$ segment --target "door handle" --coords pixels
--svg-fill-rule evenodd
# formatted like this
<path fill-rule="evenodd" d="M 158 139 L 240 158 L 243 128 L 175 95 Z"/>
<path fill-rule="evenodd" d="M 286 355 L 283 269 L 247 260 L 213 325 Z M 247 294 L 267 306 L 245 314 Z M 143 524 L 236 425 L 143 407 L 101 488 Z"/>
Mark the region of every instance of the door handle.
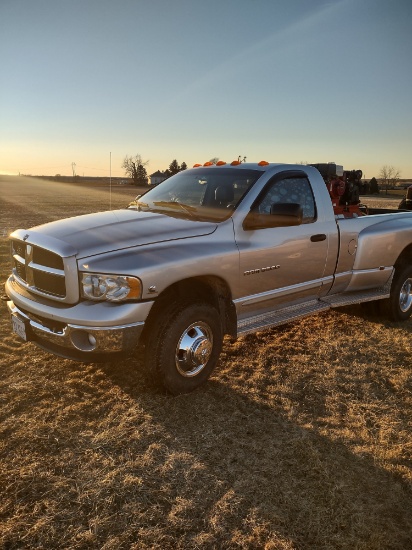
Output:
<path fill-rule="evenodd" d="M 316 234 L 311 236 L 310 239 L 313 242 L 318 242 L 326 240 L 327 237 L 326 234 Z"/>

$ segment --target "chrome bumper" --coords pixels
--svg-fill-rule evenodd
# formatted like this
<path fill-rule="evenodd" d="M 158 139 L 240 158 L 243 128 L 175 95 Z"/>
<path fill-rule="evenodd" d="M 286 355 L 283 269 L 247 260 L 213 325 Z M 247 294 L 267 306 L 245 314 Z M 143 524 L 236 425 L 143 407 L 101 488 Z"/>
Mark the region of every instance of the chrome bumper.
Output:
<path fill-rule="evenodd" d="M 111 355 L 126 355 L 137 345 L 145 322 L 140 322 L 124 325 L 108 327 L 102 326 L 98 327 L 69 323 L 56 323 L 49 319 L 31 315 L 30 313 L 21 311 L 11 299 L 6 303 L 11 317 L 15 317 L 25 326 L 19 336 L 27 341 L 32 341 L 44 349 L 61 356 L 72 359 L 84 361 L 109 361 Z"/>

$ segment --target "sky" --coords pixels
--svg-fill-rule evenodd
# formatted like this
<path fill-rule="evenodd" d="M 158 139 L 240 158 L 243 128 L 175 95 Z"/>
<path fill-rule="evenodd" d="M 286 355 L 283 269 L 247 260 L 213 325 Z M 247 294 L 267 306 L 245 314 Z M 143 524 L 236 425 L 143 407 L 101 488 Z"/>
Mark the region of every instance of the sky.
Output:
<path fill-rule="evenodd" d="M 141 154 L 149 173 L 166 169 L 173 159 L 189 164 L 203 163 L 214 157 L 230 162 L 240 155 L 251 162 L 335 162 L 349 169 L 363 169 L 366 179 L 377 175 L 384 164 L 399 168 L 402 178 L 412 178 L 412 0 L 31 0 L 0 0 L 0 174 L 71 175 L 73 166 L 79 176 L 123 176 L 122 163 L 125 155 Z"/>

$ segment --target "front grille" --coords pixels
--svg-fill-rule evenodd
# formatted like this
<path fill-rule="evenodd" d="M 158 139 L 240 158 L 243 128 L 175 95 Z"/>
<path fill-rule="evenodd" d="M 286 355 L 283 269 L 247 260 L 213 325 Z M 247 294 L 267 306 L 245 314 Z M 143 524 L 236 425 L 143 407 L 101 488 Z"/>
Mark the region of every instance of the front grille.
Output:
<path fill-rule="evenodd" d="M 26 279 L 26 270 L 25 265 L 15 260 L 14 261 L 14 266 L 18 275 L 21 279 L 25 281 Z"/>
<path fill-rule="evenodd" d="M 64 259 L 57 254 L 43 248 L 19 241 L 12 240 L 12 263 L 13 271 L 17 277 L 32 289 L 44 294 L 60 298 L 65 298 L 66 294 L 66 287 L 64 265 Z"/>
<path fill-rule="evenodd" d="M 51 294 L 55 296 L 61 297 L 65 297 L 65 281 L 64 277 L 58 276 L 43 271 L 33 270 L 33 280 L 35 288 L 45 293 Z"/>
<path fill-rule="evenodd" d="M 37 264 L 56 269 L 64 270 L 64 265 L 62 257 L 54 253 L 39 247 L 33 247 L 33 262 Z"/>
<path fill-rule="evenodd" d="M 16 240 L 13 244 L 14 253 L 18 255 L 24 259 L 25 258 L 26 246 L 24 243 L 16 242 Z"/>

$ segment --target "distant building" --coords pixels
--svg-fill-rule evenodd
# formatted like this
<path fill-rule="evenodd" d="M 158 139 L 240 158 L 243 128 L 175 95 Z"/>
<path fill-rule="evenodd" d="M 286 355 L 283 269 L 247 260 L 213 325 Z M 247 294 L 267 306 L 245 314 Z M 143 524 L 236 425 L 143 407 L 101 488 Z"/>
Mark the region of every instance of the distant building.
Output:
<path fill-rule="evenodd" d="M 159 183 L 160 183 L 166 179 L 167 179 L 167 175 L 163 172 L 160 172 L 159 170 L 154 173 L 150 175 L 150 185 L 155 185 Z"/>

